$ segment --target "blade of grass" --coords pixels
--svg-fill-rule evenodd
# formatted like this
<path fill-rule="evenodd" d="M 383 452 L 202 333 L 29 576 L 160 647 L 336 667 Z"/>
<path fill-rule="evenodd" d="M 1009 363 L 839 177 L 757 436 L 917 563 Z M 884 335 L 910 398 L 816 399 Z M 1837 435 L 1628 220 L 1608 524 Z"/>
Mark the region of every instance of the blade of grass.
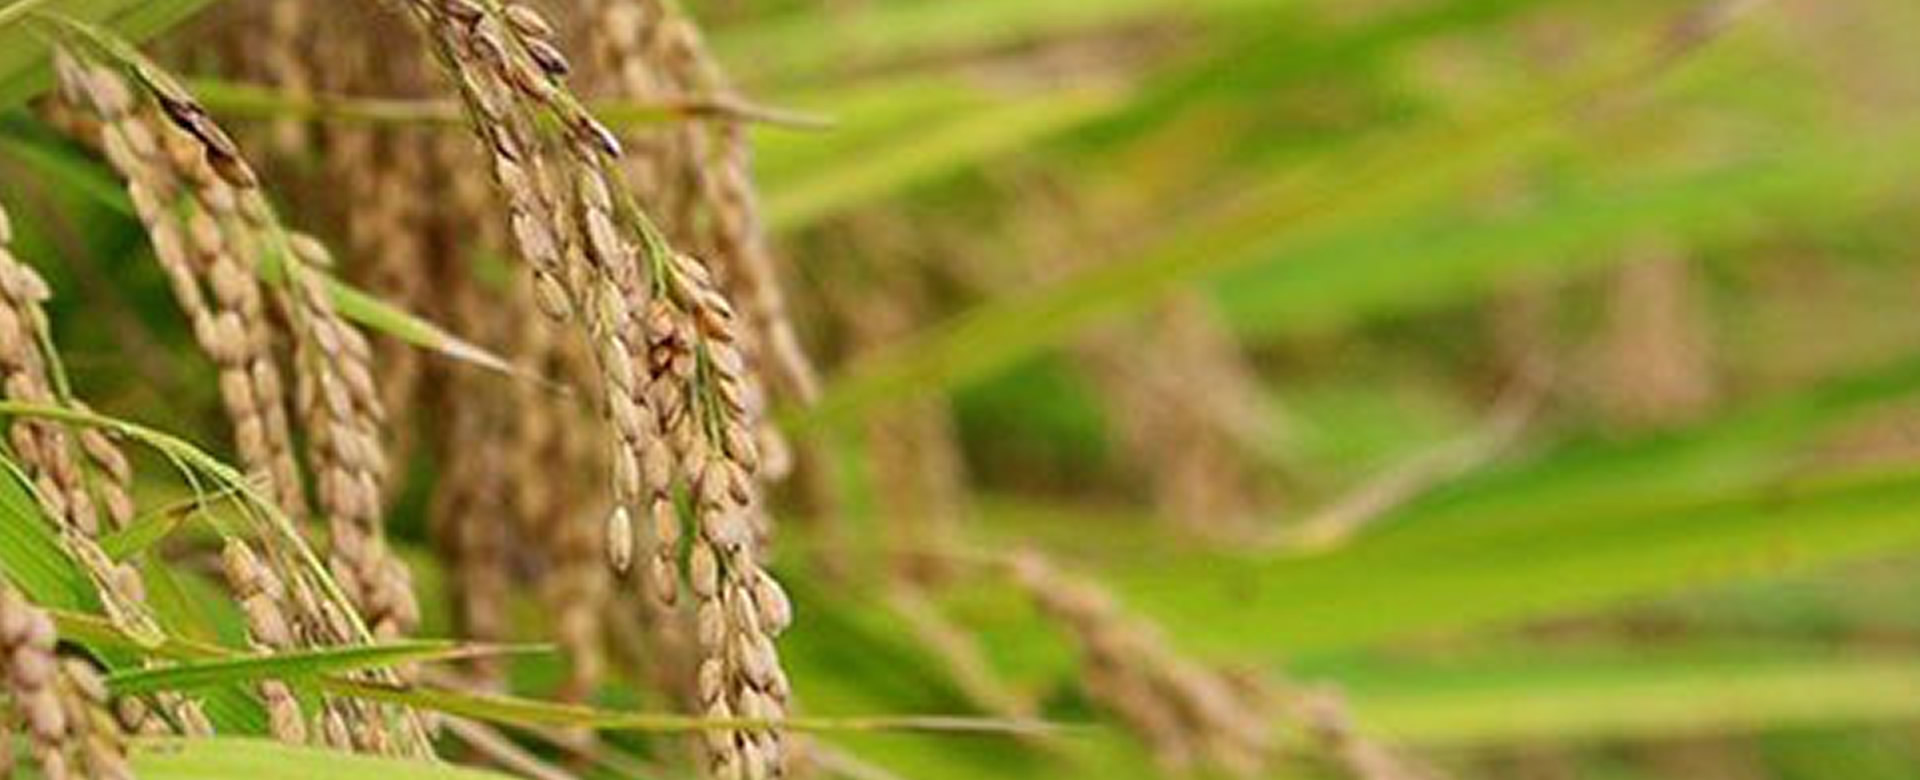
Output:
<path fill-rule="evenodd" d="M 1385 737 L 1431 746 L 1455 748 L 1548 740 L 1561 744 L 1611 740 L 1661 738 L 1879 721 L 1907 721 L 1920 717 L 1920 661 L 1898 657 L 1669 657 L 1673 651 L 1654 653 L 1642 650 L 1603 660 L 1542 658 L 1539 654 L 1424 669 L 1373 670 L 1386 679 L 1356 676 L 1348 688 L 1357 718 Z"/>
<path fill-rule="evenodd" d="M 1104 0 L 1098 4 L 1077 0 L 940 0 L 933 2 L 874 4 L 837 15 L 823 24 L 817 13 L 787 14 L 718 34 L 714 45 L 732 70 L 751 83 L 798 74 L 815 77 L 840 69 L 902 57 L 923 57 L 1035 40 L 1047 36 L 1147 20 L 1174 21 L 1213 18 L 1231 10 L 1274 14 L 1296 4 L 1271 0 Z"/>
<path fill-rule="evenodd" d="M 804 732 L 878 732 L 905 731 L 1036 736 L 1056 733 L 1065 728 L 1059 724 L 1037 720 L 931 715 L 885 715 L 825 717 L 792 717 L 771 721 L 742 718 L 717 719 L 675 714 L 625 712 L 493 694 L 477 693 L 430 686 L 400 686 L 331 677 L 318 682 L 329 693 L 401 705 L 502 724 L 533 726 L 560 726 L 600 731 L 687 732 L 718 728 L 755 728 L 773 726 Z"/>
<path fill-rule="evenodd" d="M 5 13 L 23 17 L 35 12 L 50 12 L 81 21 L 105 26 L 128 40 L 141 41 L 187 19 L 207 4 L 209 0 L 59 0 L 48 2 L 15 0 Z M 11 19 L 9 24 L 0 25 L 0 110 L 17 106 L 50 85 L 48 46 L 25 24 Z"/>
<path fill-rule="evenodd" d="M 124 420 L 84 410 L 13 401 L 0 401 L 0 416 L 19 416 L 90 427 L 137 442 L 165 456 L 189 476 L 206 476 L 217 485 L 242 497 L 250 518 L 259 520 L 258 529 L 270 547 L 277 545 L 286 551 L 294 565 L 304 567 L 327 599 L 338 605 L 350 604 L 338 584 L 290 518 L 250 480 L 236 469 L 179 437 Z M 345 615 L 363 640 L 370 640 L 367 630 L 354 613 Z"/>
<path fill-rule="evenodd" d="M 1920 131 L 1897 127 L 1830 135 L 1808 134 L 1792 149 L 1680 174 L 1647 177 L 1645 181 L 1602 185 L 1584 183 L 1542 195 L 1524 211 L 1492 217 L 1459 209 L 1365 221 L 1350 229 L 1253 262 L 1222 277 L 1214 287 L 1237 332 L 1255 338 L 1268 339 L 1334 331 L 1375 317 L 1401 315 L 1469 301 L 1516 279 L 1532 281 L 1562 278 L 1622 260 L 1628 253 L 1611 250 L 1636 236 L 1657 235 L 1699 246 L 1752 233 L 1756 210 L 1781 216 L 1765 224 L 1777 229 L 1788 220 L 1817 221 L 1845 205 L 1865 203 L 1908 180 L 1920 165 Z"/>
<path fill-rule="evenodd" d="M 1655 508 L 1596 510 L 1576 504 L 1542 504 L 1515 517 L 1421 529 L 1415 517 L 1404 517 L 1405 527 L 1388 529 L 1319 558 L 1261 561 L 1201 555 L 1164 566 L 1130 566 L 1103 571 L 1108 581 L 1190 644 L 1215 652 L 1311 652 L 1356 646 L 1421 632 L 1481 628 L 1737 580 L 1761 578 L 1920 549 L 1920 474 L 1898 474 L 1841 481 L 1788 481 Z M 1254 646 L 1239 626 L 1260 625 L 1264 630 Z"/>
<path fill-rule="evenodd" d="M 148 550 L 170 535 L 187 519 L 196 512 L 205 509 L 208 500 L 218 500 L 226 496 L 213 495 L 203 499 L 198 497 L 182 500 L 140 516 L 123 528 L 106 535 L 100 539 L 101 548 L 115 561 L 125 561 Z"/>
<path fill-rule="evenodd" d="M 109 688 L 122 695 L 167 690 L 191 690 L 228 684 L 254 682 L 265 679 L 291 680 L 405 664 L 448 661 L 521 652 L 538 651 L 542 648 L 521 648 L 472 645 L 442 640 L 412 640 L 372 645 L 285 651 L 265 655 L 189 662 L 114 673 L 107 678 Z"/>
<path fill-rule="evenodd" d="M 440 763 L 397 759 L 294 746 L 269 740 L 228 737 L 190 738 L 143 737 L 131 742 L 134 773 L 144 780 L 336 780 L 340 778 L 381 778 L 385 780 L 510 780 L 508 775 Z"/>
<path fill-rule="evenodd" d="M 313 685 L 332 694 L 355 697 L 509 725 L 573 727 L 607 731 L 682 732 L 719 728 L 767 726 L 769 722 L 750 719 L 714 719 L 674 714 L 626 712 L 501 695 L 469 692 L 427 685 L 407 685 L 348 679 L 320 673 L 295 682 Z M 877 715 L 873 716 L 803 717 L 782 719 L 778 725 L 798 731 L 853 732 L 913 731 L 978 734 L 1037 735 L 1057 733 L 1066 727 L 1048 721 L 932 715 Z M 219 669 L 223 675 L 245 662 L 250 673 L 273 658 L 236 658 L 236 650 L 171 636 L 150 647 L 139 645 L 102 618 L 63 610 L 49 610 L 62 637 L 90 646 L 120 649 L 137 647 L 158 657 L 199 663 L 196 668 Z M 348 648 L 378 651 L 382 648 Z"/>
<path fill-rule="evenodd" d="M 51 524 L 12 468 L 0 475 L 0 572 L 35 603 L 72 609 L 97 609 L 99 605 L 92 583 L 81 571 L 54 534 Z"/>
<path fill-rule="evenodd" d="M 769 191 L 765 208 L 770 229 L 776 232 L 792 232 L 901 189 L 962 171 L 1014 149 L 1026 148 L 1050 136 L 1116 110 L 1126 102 L 1126 94 L 1123 90 L 1077 88 L 1021 98 L 988 108 L 963 113 L 935 127 L 913 127 L 878 148 L 869 146 L 859 156 L 815 169 L 813 176 L 789 180 Z"/>

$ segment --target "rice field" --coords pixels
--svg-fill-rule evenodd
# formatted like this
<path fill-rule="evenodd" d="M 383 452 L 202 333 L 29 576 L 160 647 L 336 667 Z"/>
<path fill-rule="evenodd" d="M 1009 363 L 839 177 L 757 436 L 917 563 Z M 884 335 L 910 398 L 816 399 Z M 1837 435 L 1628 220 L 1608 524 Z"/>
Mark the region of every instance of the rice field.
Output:
<path fill-rule="evenodd" d="M 829 778 L 1888 779 L 1920 775 L 1920 269 L 1915 247 L 1920 142 L 1920 9 L 1898 0 L 1184 0 L 0 0 L 0 777 L 117 780 Z"/>

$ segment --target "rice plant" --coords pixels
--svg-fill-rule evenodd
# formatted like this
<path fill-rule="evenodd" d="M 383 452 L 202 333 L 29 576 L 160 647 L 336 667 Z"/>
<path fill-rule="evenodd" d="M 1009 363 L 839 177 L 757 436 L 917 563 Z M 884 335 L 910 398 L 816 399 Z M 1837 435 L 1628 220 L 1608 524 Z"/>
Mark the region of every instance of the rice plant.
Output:
<path fill-rule="evenodd" d="M 121 779 L 834 777 L 1891 778 L 1920 774 L 1920 659 L 1914 643 L 1920 506 L 1912 401 L 1920 391 L 1911 219 L 1920 146 L 1919 12 L 1898 1 L 873 0 L 682 3 L 675 0 L 4 0 L 0 24 L 0 777 Z"/>

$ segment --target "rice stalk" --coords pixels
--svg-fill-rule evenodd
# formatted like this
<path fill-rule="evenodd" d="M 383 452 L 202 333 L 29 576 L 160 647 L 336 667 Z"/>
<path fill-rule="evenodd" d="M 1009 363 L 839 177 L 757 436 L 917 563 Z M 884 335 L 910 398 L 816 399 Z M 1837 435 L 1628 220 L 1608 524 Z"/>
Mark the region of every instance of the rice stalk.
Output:
<path fill-rule="evenodd" d="M 1336 690 L 1323 689 L 1298 693 L 1294 697 L 1295 716 L 1304 724 L 1309 735 L 1323 753 L 1355 780 L 1434 780 L 1440 776 L 1435 771 L 1396 754 L 1384 745 L 1366 736 L 1357 729 L 1343 697 Z"/>
<path fill-rule="evenodd" d="M 744 122 L 730 121 L 710 125 L 691 124 L 684 126 L 709 216 L 704 250 L 718 261 L 723 283 L 733 297 L 746 302 L 743 332 L 751 334 L 756 358 L 763 357 L 796 400 L 811 401 L 818 393 L 818 375 L 799 343 L 776 272 L 752 179 L 751 145 Z M 732 89 L 718 65 L 704 45 L 696 27 L 682 15 L 673 15 L 665 21 L 668 71 L 677 74 L 680 88 L 688 94 L 732 96 Z"/>
<path fill-rule="evenodd" d="M 1013 582 L 1047 615 L 1060 623 L 1079 645 L 1082 656 L 1082 687 L 1089 697 L 1109 710 L 1150 747 L 1156 759 L 1170 771 L 1186 771 L 1205 764 L 1243 777 L 1263 774 L 1273 758 L 1272 723 L 1263 696 L 1223 674 L 1172 652 L 1150 624 L 1123 616 L 1110 595 L 1092 583 L 1063 575 L 1038 553 L 1027 552 L 1012 561 Z"/>
<path fill-rule="evenodd" d="M 803 402 L 817 395 L 818 376 L 799 344 L 774 267 L 751 178 L 751 149 L 744 121 L 684 122 L 669 129 L 628 134 L 627 170 L 642 191 L 660 193 L 658 213 L 665 214 L 668 235 L 713 261 L 714 275 L 732 300 L 744 302 L 740 341 L 742 354 L 752 368 L 749 399 L 762 418 L 767 402 L 758 377 L 763 373 L 781 381 L 784 392 Z M 590 87 L 613 94 L 642 100 L 738 99 L 703 44 L 696 26 L 676 9 L 656 0 L 599 0 L 589 10 L 585 44 L 591 54 Z M 784 438 L 769 424 L 755 431 L 767 461 L 764 471 L 772 480 L 785 476 L 790 459 Z"/>
<path fill-rule="evenodd" d="M 950 549 L 959 539 L 963 521 L 971 508 L 964 459 L 948 399 L 937 395 L 903 400 L 872 416 L 863 424 L 877 509 L 885 520 L 884 529 L 893 550 L 934 552 Z M 919 327 L 930 314 L 930 294 L 920 274 L 865 267 L 857 273 L 850 269 L 824 286 L 827 305 L 843 334 L 850 359 L 875 352 Z M 835 235 L 880 257 L 895 254 L 894 235 L 875 220 L 857 219 L 840 228 Z M 924 585 L 937 585 L 951 573 L 947 560 L 936 554 L 900 554 L 891 562 L 903 578 Z"/>
<path fill-rule="evenodd" d="M 116 443 L 100 430 L 87 428 L 72 433 L 55 421 L 16 419 L 9 427 L 9 441 L 41 506 L 55 522 L 61 543 L 93 583 L 111 622 L 129 635 L 152 642 L 161 632 L 147 601 L 143 578 L 131 563 L 117 562 L 101 547 L 92 496 L 99 495 L 114 529 L 126 526 L 135 511 L 129 492 L 132 466 Z M 87 408 L 68 393 L 42 305 L 51 292 L 35 272 L 10 254 L 11 225 L 4 209 L 0 207 L 0 382 L 8 399 L 28 403 L 53 404 L 87 413 Z M 165 693 L 155 698 L 174 723 L 167 725 L 154 718 L 152 728 L 201 734 L 212 730 L 196 702 Z"/>
<path fill-rule="evenodd" d="M 596 530 L 574 521 L 597 503 L 578 475 L 602 473 L 605 467 L 590 438 L 566 434 L 593 424 L 581 419 L 575 403 L 538 389 L 503 388 L 486 378 L 424 362 L 411 350 L 379 351 L 381 399 L 395 421 L 406 421 L 422 406 L 438 410 L 446 426 L 393 426 L 389 460 L 406 459 L 421 432 L 438 437 L 434 450 L 439 464 L 430 524 L 437 544 L 450 555 L 456 586 L 457 622 L 469 636 L 492 637 L 506 629 L 500 594 L 510 581 L 509 563 L 525 574 L 550 615 L 570 672 L 559 695 L 577 701 L 599 682 L 604 661 L 598 618 L 612 592 Z M 582 367 L 574 344 L 552 338 L 549 325 L 523 305 L 517 288 L 485 277 L 485 263 L 507 243 L 493 218 L 494 196 L 484 162 L 464 139 L 396 127 L 330 123 L 317 128 L 322 161 L 311 195 L 333 205 L 354 265 L 346 270 L 369 288 L 413 311 L 428 311 L 559 382 L 593 378 L 591 360 Z M 327 59 L 317 63 L 322 90 L 336 94 L 430 95 L 434 77 L 432 59 L 412 55 L 379 16 L 348 11 L 320 21 L 309 53 Z M 241 18 L 226 35 L 243 39 L 253 34 L 260 21 Z M 241 64 L 239 75 L 273 81 L 275 75 Z M 484 680 L 499 664 L 482 658 L 472 667 Z M 526 550 L 531 561 L 507 560 L 508 549 Z M 510 485 L 519 472 L 546 476 Z M 495 521 L 502 509 L 513 516 L 508 524 Z"/>
<path fill-rule="evenodd" d="M 337 581 L 319 587 L 281 552 L 275 560 L 292 585 L 303 639 L 314 646 L 360 640 L 359 606 L 372 613 L 376 633 L 395 635 L 416 617 L 405 572 L 384 548 L 379 521 L 379 472 L 384 468 L 377 438 L 380 414 L 363 337 L 340 320 L 312 267 L 325 259 L 315 242 L 286 234 L 257 188 L 257 178 L 226 135 L 191 98 L 145 61 L 77 25 L 68 25 L 84 47 L 115 60 L 116 66 L 98 64 L 64 48 L 56 54 L 64 98 L 92 115 L 111 164 L 121 171 L 184 309 L 195 322 L 196 337 L 222 370 L 222 393 L 230 413 L 242 411 L 236 431 L 243 459 L 268 457 L 256 433 L 277 428 L 275 441 L 285 438 L 283 401 L 261 294 L 252 271 L 268 257 L 278 258 L 288 283 L 280 304 L 291 326 L 315 466 L 321 480 L 320 501 L 333 539 L 330 552 Z M 329 700 L 321 716 L 321 734 L 331 744 L 371 751 L 424 753 L 427 748 L 412 717 L 356 702 Z M 298 469 L 290 451 L 270 455 L 276 505 L 290 516 L 306 506 Z M 172 210 L 157 199 L 161 191 L 180 199 L 213 299 L 222 303 L 218 315 L 206 303 L 199 276 L 182 256 Z M 152 97 L 151 104 L 138 104 L 116 67 L 129 68 Z M 345 606 L 318 598 L 326 590 L 347 595 Z"/>
<path fill-rule="evenodd" d="M 202 478 L 240 498 L 241 516 L 250 527 L 244 533 L 257 537 L 266 553 L 265 560 L 288 587 L 295 632 L 304 647 L 371 643 L 371 634 L 291 520 L 267 492 L 230 466 L 176 437 L 126 421 L 68 408 L 8 401 L 0 403 L 0 415 L 39 419 L 95 428 L 155 449 L 177 465 L 196 487 Z M 424 727 L 409 709 L 383 709 L 369 703 L 337 697 L 325 698 L 319 717 L 326 743 L 343 749 L 392 750 L 427 757 Z M 122 719 L 137 733 L 149 733 L 147 712 L 123 699 Z M 180 641 L 175 637 L 162 635 L 157 642 L 134 641 L 136 645 L 163 657 L 177 657 L 164 651 Z M 367 683 L 388 686 L 401 684 L 397 676 L 385 671 L 364 672 Z M 233 537 L 238 531 L 211 515 L 223 537 Z M 199 725 L 185 724 L 188 734 L 211 733 L 201 717 Z M 164 695 L 155 697 L 165 710 L 178 710 Z"/>
<path fill-rule="evenodd" d="M 1258 383 L 1238 345 L 1203 296 L 1182 293 L 1154 310 L 1143 323 L 1103 328 L 1079 340 L 1074 351 L 1093 378 L 1127 460 L 1144 479 L 1160 518 L 1197 536 L 1223 542 L 1250 539 L 1259 528 L 1259 515 L 1276 511 L 1274 496 L 1262 492 L 1253 434 L 1271 417 L 1258 396 Z"/>
<path fill-rule="evenodd" d="M 279 257 L 288 283 L 281 300 L 294 342 L 301 410 L 305 411 L 321 509 L 328 519 L 337 578 L 380 636 L 398 635 L 417 617 L 405 573 L 385 550 L 379 523 L 384 457 L 377 442 L 382 413 L 372 381 L 369 348 L 363 337 L 340 318 L 313 268 L 331 263 L 316 241 L 288 237 L 257 188 L 258 179 L 225 134 L 185 95 L 155 92 L 155 107 L 136 106 L 131 88 L 111 66 L 83 64 L 63 53 L 62 82 L 71 104 L 86 106 L 101 123 L 102 147 L 125 178 L 178 298 L 195 323 L 196 337 L 221 369 L 222 396 L 233 419 L 241 460 L 267 469 L 282 507 L 296 516 L 306 509 L 304 486 L 291 447 L 280 375 L 272 353 L 272 327 L 254 270 L 267 257 Z M 193 258 L 189 261 L 172 239 L 179 234 L 162 192 L 182 201 Z M 157 137 L 158 150 L 143 154 L 144 139 Z"/>
<path fill-rule="evenodd" d="M 198 189 L 215 186 L 221 177 L 193 136 L 176 130 L 150 106 L 138 104 L 126 81 L 110 68 L 83 63 L 68 52 L 55 58 L 61 109 L 75 117 L 76 135 L 95 144 L 122 178 L 176 299 L 189 320 L 196 340 L 218 369 L 222 402 L 230 420 L 239 461 L 249 472 L 264 476 L 278 505 L 297 517 L 304 514 L 306 503 L 287 417 L 281 375 L 271 353 L 271 329 L 259 284 L 214 214 L 215 205 L 200 199 Z M 238 205 L 223 201 L 217 205 L 230 210 Z"/>
<path fill-rule="evenodd" d="M 505 439 L 511 411 L 481 396 L 446 408 L 445 448 L 439 453 L 444 470 L 429 510 L 434 541 L 449 570 L 453 619 L 458 636 L 484 642 L 500 642 L 509 638 L 511 627 L 506 605 L 512 591 L 509 553 L 512 524 L 500 516 L 502 507 L 512 507 L 514 490 L 510 489 L 512 453 L 500 445 Z M 505 669 L 498 659 L 481 658 L 466 667 L 474 683 L 487 689 L 502 684 Z"/>
<path fill-rule="evenodd" d="M 670 248 L 665 237 L 636 203 L 613 163 L 624 150 L 614 134 L 585 111 L 561 80 L 572 68 L 552 41 L 553 27 L 530 8 L 469 0 L 441 3 L 416 0 L 408 4 L 467 105 L 474 128 L 492 155 L 495 183 L 504 198 L 517 249 L 534 269 L 536 300 L 549 316 L 579 316 L 599 368 L 601 401 L 618 441 L 613 451 L 615 508 L 608 517 L 606 537 L 622 544 L 634 537 L 633 514 L 642 509 L 661 520 L 652 491 L 642 491 L 676 467 L 661 455 L 672 453 L 680 479 L 694 497 L 696 534 L 686 573 L 697 599 L 695 622 L 704 657 L 697 686 L 704 707 L 774 719 L 784 715 L 787 692 L 772 640 L 790 617 L 786 598 L 757 562 L 754 480 L 760 465 L 746 363 L 742 360 L 735 312 L 702 264 Z M 783 764 L 780 738 L 771 728 L 716 731 L 707 739 L 712 769 L 723 776 L 767 774 Z M 646 537 L 651 559 L 664 563 L 677 523 L 663 523 Z M 610 545 L 607 556 L 617 569 L 632 560 L 632 548 Z M 557 139 L 542 134 L 541 117 L 558 124 Z M 670 603 L 672 591 L 661 588 L 655 597 Z M 669 447 L 656 443 L 665 432 Z"/>
<path fill-rule="evenodd" d="M 382 520 L 387 458 L 379 439 L 386 415 L 373 376 L 371 348 L 362 334 L 337 315 L 315 269 L 332 265 L 325 248 L 308 237 L 296 235 L 285 242 L 289 284 L 282 297 L 292 327 L 300 385 L 298 395 L 307 420 L 312 464 L 318 481 L 319 505 L 328 517 L 335 576 L 366 617 L 377 638 L 392 638 L 410 632 L 419 619 L 408 571 L 386 547 Z M 256 235 L 268 239 L 282 235 L 268 218 L 256 226 Z"/>

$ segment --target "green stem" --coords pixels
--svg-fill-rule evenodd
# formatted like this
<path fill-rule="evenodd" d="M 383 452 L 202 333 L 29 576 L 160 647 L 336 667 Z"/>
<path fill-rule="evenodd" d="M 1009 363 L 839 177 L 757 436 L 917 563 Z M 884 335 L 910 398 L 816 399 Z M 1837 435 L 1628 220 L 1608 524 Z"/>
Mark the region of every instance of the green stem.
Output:
<path fill-rule="evenodd" d="M 458 101 L 442 99 L 382 98 L 304 93 L 215 79 L 194 79 L 187 83 L 189 90 L 211 111 L 237 117 L 255 119 L 292 119 L 374 124 L 422 124 L 456 126 L 466 121 Z M 730 120 L 794 129 L 820 130 L 833 126 L 829 118 L 786 109 L 762 106 L 734 99 L 692 96 L 651 100 L 604 100 L 587 102 L 588 109 L 609 126 L 620 129 L 679 121 Z"/>
<path fill-rule="evenodd" d="M 0 8 L 0 30 L 8 27 L 20 21 L 39 7 L 48 4 L 49 0 L 20 0 L 19 2 Z"/>

